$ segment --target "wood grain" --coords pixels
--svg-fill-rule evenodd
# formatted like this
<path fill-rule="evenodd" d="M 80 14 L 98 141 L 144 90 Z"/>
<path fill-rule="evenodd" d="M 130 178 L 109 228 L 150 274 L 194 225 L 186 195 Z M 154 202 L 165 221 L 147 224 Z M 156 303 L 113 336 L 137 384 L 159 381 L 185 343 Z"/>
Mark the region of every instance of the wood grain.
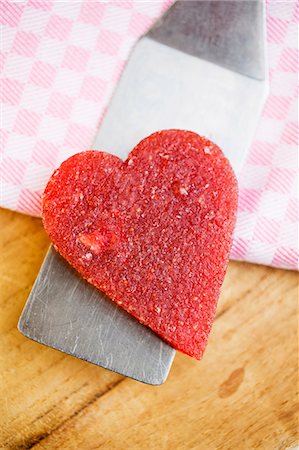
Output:
<path fill-rule="evenodd" d="M 118 449 L 122 450 L 225 449 L 287 449 L 297 444 L 297 349 L 296 336 L 298 331 L 297 312 L 298 279 L 296 273 L 243 263 L 231 262 L 223 288 L 217 316 L 204 359 L 199 362 L 178 353 L 166 384 L 159 387 L 147 386 L 40 345 L 25 338 L 17 330 L 16 325 L 49 243 L 40 220 L 3 210 L 0 213 L 1 227 L 0 378 L 1 401 L 0 406 L 0 449 Z"/>

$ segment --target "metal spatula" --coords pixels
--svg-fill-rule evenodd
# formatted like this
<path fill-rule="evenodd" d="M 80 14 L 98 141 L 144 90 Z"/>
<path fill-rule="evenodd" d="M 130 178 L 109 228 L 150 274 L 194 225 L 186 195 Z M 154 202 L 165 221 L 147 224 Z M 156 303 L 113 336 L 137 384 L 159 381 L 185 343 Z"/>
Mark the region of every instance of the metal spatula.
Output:
<path fill-rule="evenodd" d="M 267 90 L 264 51 L 264 6 L 262 2 L 246 1 L 178 1 L 155 27 L 136 44 L 96 137 L 93 148 L 108 151 L 124 158 L 139 140 L 157 130 L 169 128 L 189 129 L 211 138 L 222 147 L 237 173 L 252 139 Z M 23 312 L 18 325 L 20 331 L 29 338 L 98 365 L 146 383 L 159 384 L 164 383 L 176 352 L 153 333 L 83 280 L 54 250 L 50 248 Z"/>

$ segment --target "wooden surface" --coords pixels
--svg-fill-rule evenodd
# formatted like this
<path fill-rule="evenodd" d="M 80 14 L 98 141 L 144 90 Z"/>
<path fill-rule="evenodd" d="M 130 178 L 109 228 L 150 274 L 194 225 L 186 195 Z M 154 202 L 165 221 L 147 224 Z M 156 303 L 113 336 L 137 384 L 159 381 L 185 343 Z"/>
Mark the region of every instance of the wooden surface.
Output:
<path fill-rule="evenodd" d="M 167 382 L 161 387 L 147 386 L 66 355 L 26 339 L 16 330 L 18 320 L 49 243 L 39 220 L 2 210 L 0 215 L 2 248 L 1 253 L 0 353 L 1 357 L 0 376 L 0 449 L 137 449 L 177 450 L 186 449 L 287 449 L 297 444 L 296 392 L 297 386 L 297 274 L 250 264 L 231 262 L 222 292 L 217 315 L 204 359 L 200 363 L 178 352 Z"/>

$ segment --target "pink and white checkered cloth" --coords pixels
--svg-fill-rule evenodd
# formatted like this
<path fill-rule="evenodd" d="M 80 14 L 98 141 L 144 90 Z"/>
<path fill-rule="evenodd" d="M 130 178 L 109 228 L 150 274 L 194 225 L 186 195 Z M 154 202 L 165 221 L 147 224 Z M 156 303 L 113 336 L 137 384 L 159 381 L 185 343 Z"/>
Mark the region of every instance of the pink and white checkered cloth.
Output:
<path fill-rule="evenodd" d="M 67 157 L 83 149 L 89 148 L 132 47 L 136 41 L 171 4 L 173 0 L 157 0 L 153 1 L 129 0 L 104 2 L 84 1 L 78 2 L 45 0 L 39 1 L 29 0 L 22 2 L 1 2 L 2 45 L 0 59 L 2 76 L 1 85 L 2 120 L 1 139 L 1 174 L 2 188 L 0 204 L 4 207 L 35 216 L 40 215 L 40 195 L 54 168 Z M 267 7 L 267 34 L 270 77 L 270 95 L 266 104 L 247 160 L 239 178 L 240 192 L 238 218 L 231 255 L 233 259 L 243 260 L 285 268 L 296 268 L 298 263 L 298 205 L 297 178 L 298 171 L 297 70 L 298 1 L 269 0 Z"/>

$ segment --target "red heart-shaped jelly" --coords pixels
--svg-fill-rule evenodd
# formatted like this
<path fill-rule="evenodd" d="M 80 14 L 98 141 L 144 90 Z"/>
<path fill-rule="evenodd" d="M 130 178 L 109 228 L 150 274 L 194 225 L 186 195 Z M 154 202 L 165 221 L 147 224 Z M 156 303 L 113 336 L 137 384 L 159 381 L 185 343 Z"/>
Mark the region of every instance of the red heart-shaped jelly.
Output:
<path fill-rule="evenodd" d="M 98 151 L 87 151 L 74 155 L 60 165 L 49 180 L 43 196 L 43 220 L 45 228 L 56 249 L 81 275 L 145 325 L 151 328 L 173 347 L 198 359 L 202 356 L 215 313 L 216 306 L 228 261 L 237 207 L 237 184 L 235 176 L 228 161 L 218 147 L 210 141 L 192 132 L 177 130 L 167 130 L 155 133 L 141 141 L 133 150 L 125 162 L 113 155 Z"/>

